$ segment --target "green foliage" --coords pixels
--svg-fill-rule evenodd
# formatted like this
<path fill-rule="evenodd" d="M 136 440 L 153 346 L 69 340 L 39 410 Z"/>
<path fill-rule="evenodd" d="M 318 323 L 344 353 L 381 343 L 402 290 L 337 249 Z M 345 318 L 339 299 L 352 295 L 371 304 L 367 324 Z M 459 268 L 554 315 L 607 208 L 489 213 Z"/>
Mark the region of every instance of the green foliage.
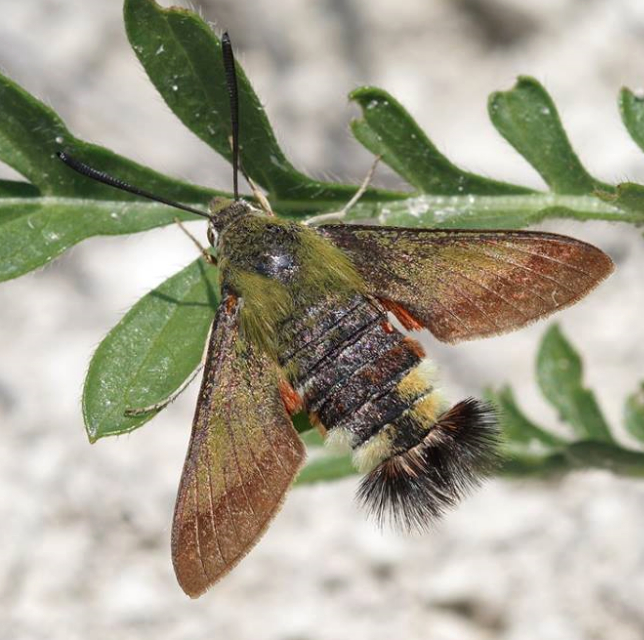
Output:
<path fill-rule="evenodd" d="M 624 409 L 624 418 L 626 427 L 631 436 L 644 443 L 644 383 L 642 383 L 638 391 L 628 397 Z"/>
<path fill-rule="evenodd" d="M 537 360 L 537 379 L 544 397 L 558 410 L 561 419 L 569 423 L 579 437 L 600 441 L 611 442 L 612 438 L 607 424 L 596 401 L 594 394 L 582 386 L 582 366 L 581 359 L 570 343 L 564 337 L 557 325 L 553 325 L 546 333 L 541 344 Z"/>
<path fill-rule="evenodd" d="M 399 103 L 381 89 L 365 86 L 350 95 L 362 110 L 362 116 L 351 124 L 358 141 L 377 154 L 414 188 L 406 193 L 370 189 L 350 213 L 349 219 L 373 219 L 383 224 L 475 228 L 518 228 L 549 218 L 599 219 L 638 223 L 644 222 L 644 187 L 627 183 L 614 189 L 588 175 L 570 146 L 550 96 L 534 79 L 521 78 L 512 90 L 491 95 L 490 118 L 499 131 L 540 173 L 552 191 L 541 192 L 493 180 L 459 169 L 440 152 Z M 87 237 L 140 232 L 192 216 L 119 192 L 74 174 L 55 157 L 56 150 L 68 149 L 81 160 L 156 193 L 195 206 L 205 207 L 210 199 L 221 192 L 191 185 L 143 167 L 102 147 L 85 143 L 72 135 L 57 114 L 7 78 L 0 76 L 0 159 L 24 176 L 28 182 L 0 181 L 0 280 L 14 278 L 45 264 Z M 228 140 L 229 115 L 219 41 L 207 24 L 195 14 L 178 8 L 164 9 L 151 0 L 126 0 L 124 10 L 127 33 L 136 54 L 165 101 L 186 126 L 225 158 L 230 156 Z M 355 186 L 315 181 L 294 168 L 279 146 L 260 102 L 240 67 L 241 116 L 242 120 L 241 158 L 248 175 L 267 190 L 275 211 L 290 218 L 339 210 L 355 191 Z M 638 145 L 644 143 L 643 102 L 626 89 L 619 95 L 623 122 Z"/>
<path fill-rule="evenodd" d="M 644 452 L 627 449 L 616 440 L 599 406 L 594 393 L 583 386 L 583 370 L 581 358 L 556 324 L 546 331 L 541 342 L 536 361 L 536 376 L 541 391 L 546 400 L 556 409 L 567 432 L 563 437 L 530 422 L 538 436 L 527 439 L 516 438 L 516 434 L 524 429 L 524 423 L 528 420 L 515 403 L 507 401 L 513 392 L 507 387 L 497 392 L 489 391 L 489 397 L 499 408 L 508 445 L 508 461 L 505 467 L 505 473 L 521 475 L 528 473 L 562 472 L 578 468 L 606 468 L 623 475 L 644 476 Z M 635 435 L 641 429 L 640 440 L 644 432 L 644 413 L 641 393 L 628 397 L 625 407 L 625 426 Z"/>
<path fill-rule="evenodd" d="M 490 97 L 488 106 L 491 120 L 497 129 L 506 139 L 538 172 L 553 192 L 572 195 L 593 193 L 596 189 L 611 190 L 611 187 L 595 179 L 586 171 L 573 150 L 563 128 L 553 101 L 536 80 L 528 77 L 520 77 L 515 87 L 510 91 L 493 93 Z"/>
<path fill-rule="evenodd" d="M 219 192 L 191 185 L 161 175 L 101 147 L 83 142 L 73 136 L 54 112 L 6 77 L 0 76 L 0 159 L 24 176 L 29 182 L 1 181 L 0 186 L 0 281 L 15 278 L 43 265 L 83 239 L 98 235 L 128 234 L 172 223 L 175 218 L 195 218 L 164 206 L 147 202 L 82 177 L 69 170 L 54 154 L 62 148 L 72 149 L 78 158 L 133 183 L 144 185 L 150 190 L 187 203 L 204 206 Z"/>
<path fill-rule="evenodd" d="M 610 186 L 590 176 L 572 149 L 550 96 L 535 79 L 521 77 L 513 89 L 491 95 L 489 109 L 492 124 L 543 178 L 549 190 L 539 191 L 463 171 L 444 156 L 395 99 L 379 88 L 363 87 L 350 94 L 363 113 L 350 125 L 357 140 L 381 158 L 411 186 L 405 193 L 370 188 L 347 218 L 407 226 L 478 228 L 519 228 L 549 218 L 595 219 L 644 223 L 644 187 L 632 183 Z M 64 149 L 86 163 L 163 196 L 204 209 L 213 196 L 227 194 L 164 176 L 104 148 L 75 138 L 59 117 L 49 108 L 7 78 L 0 75 L 0 159 L 24 176 L 25 182 L 0 180 L 0 280 L 15 278 L 49 262 L 76 243 L 93 236 L 135 233 L 173 223 L 174 218 L 193 219 L 192 215 L 139 199 L 77 175 L 59 162 L 55 152 Z M 198 260 L 141 299 L 101 343 L 90 365 L 84 391 L 84 416 L 90 440 L 130 431 L 152 418 L 152 414 L 129 418 L 124 411 L 156 403 L 176 390 L 198 364 L 217 302 L 216 270 Z M 185 126 L 222 156 L 230 160 L 228 107 L 219 39 L 198 15 L 179 8 L 164 9 L 151 0 L 125 0 L 124 15 L 127 34 L 135 53 L 164 100 Z M 591 392 L 582 387 L 580 359 L 556 328 L 548 332 L 539 357 L 538 378 L 544 394 L 581 440 L 573 444 L 539 427 L 521 413 L 509 388 L 493 396 L 505 412 L 509 450 L 524 452 L 508 466 L 519 465 L 523 472 L 566 469 L 574 458 L 603 459 L 609 450 L 625 469 L 631 461 L 642 466 L 637 452 L 625 451 L 615 444 Z M 273 207 L 281 216 L 297 218 L 337 211 L 355 194 L 356 186 L 316 181 L 295 168 L 280 148 L 259 100 L 242 69 L 238 65 L 241 114 L 241 159 L 246 172 L 267 191 Z M 620 110 L 627 130 L 644 151 L 644 102 L 625 88 L 620 95 Z M 315 459 L 301 476 L 301 482 L 344 475 L 349 469 L 347 459 Z M 641 440 L 644 429 L 642 392 L 628 399 L 626 423 L 630 433 Z M 546 456 L 526 451 L 535 444 L 550 452 Z M 310 426 L 300 415 L 297 429 L 305 432 Z M 308 432 L 304 437 L 313 444 L 317 438 Z"/>
<path fill-rule="evenodd" d="M 562 434 L 547 429 L 528 418 L 517 404 L 511 387 L 507 386 L 495 391 L 488 390 L 486 398 L 495 405 L 500 417 L 504 438 L 504 464 L 500 473 L 510 476 L 546 476 L 586 468 L 603 468 L 625 476 L 644 477 L 644 452 L 627 448 L 615 440 L 603 416 L 593 392 L 582 387 L 582 367 L 580 357 L 556 324 L 546 331 L 542 340 L 536 362 L 537 379 L 544 397 L 560 414 L 564 429 Z M 319 455 L 309 464 L 299 478 L 299 484 L 344 477 L 356 472 L 351 468 L 349 456 Z M 644 382 L 639 391 L 628 397 L 625 404 L 625 426 L 632 436 L 644 443 Z"/>
<path fill-rule="evenodd" d="M 148 0 L 126 0 L 124 10 L 126 31 L 132 47 L 151 80 L 167 104 L 184 125 L 218 153 L 230 161 L 230 111 L 221 62 L 221 43 L 213 34 L 212 29 L 193 12 L 177 8 L 166 10 Z M 240 121 L 244 124 L 240 131 L 241 162 L 248 174 L 259 184 L 266 188 L 275 199 L 285 196 L 305 201 L 328 188 L 328 197 L 342 200 L 350 196 L 351 188 L 317 182 L 297 171 L 288 160 L 278 144 L 259 99 L 252 88 L 243 70 L 237 66 L 240 98 Z"/>
<path fill-rule="evenodd" d="M 156 415 L 149 413 L 134 417 L 124 415 L 127 409 L 142 409 L 162 401 L 174 392 L 199 364 L 204 350 L 206 336 L 213 319 L 213 314 L 219 302 L 218 271 L 200 258 L 147 294 L 137 302 L 104 339 L 93 356 L 85 382 L 83 397 L 83 411 L 89 440 L 93 442 L 102 437 L 130 432 Z"/>
<path fill-rule="evenodd" d="M 354 120 L 351 125 L 355 137 L 366 147 L 379 156 L 404 179 L 420 192 L 437 195 L 498 195 L 531 193 L 529 189 L 492 180 L 460 169 L 440 152 L 399 103 L 385 91 L 370 86 L 354 90 L 350 96 L 362 109 L 363 115 L 361 119 Z"/>
<path fill-rule="evenodd" d="M 488 399 L 493 401 L 504 420 L 504 437 L 506 445 L 509 449 L 516 448 L 520 450 L 533 446 L 542 446 L 548 448 L 556 447 L 565 443 L 564 439 L 543 429 L 528 419 L 522 412 L 516 402 L 513 391 L 508 385 L 494 393 L 487 391 Z"/>

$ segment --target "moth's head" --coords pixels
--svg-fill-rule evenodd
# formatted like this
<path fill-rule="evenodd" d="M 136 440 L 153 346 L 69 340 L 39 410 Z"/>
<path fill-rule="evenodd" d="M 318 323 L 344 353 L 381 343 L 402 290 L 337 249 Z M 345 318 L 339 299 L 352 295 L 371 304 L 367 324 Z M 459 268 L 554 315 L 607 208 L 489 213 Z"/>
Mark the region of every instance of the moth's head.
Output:
<path fill-rule="evenodd" d="M 212 237 L 222 232 L 227 226 L 240 217 L 248 214 L 250 210 L 250 206 L 243 200 L 235 200 L 223 198 L 215 198 L 210 202 L 209 209 L 208 238 L 213 245 Z"/>
<path fill-rule="evenodd" d="M 260 213 L 246 201 L 239 199 L 234 199 L 220 197 L 216 197 L 210 203 L 209 208 L 208 239 L 211 245 L 215 246 L 218 236 L 230 225 L 244 216 Z"/>

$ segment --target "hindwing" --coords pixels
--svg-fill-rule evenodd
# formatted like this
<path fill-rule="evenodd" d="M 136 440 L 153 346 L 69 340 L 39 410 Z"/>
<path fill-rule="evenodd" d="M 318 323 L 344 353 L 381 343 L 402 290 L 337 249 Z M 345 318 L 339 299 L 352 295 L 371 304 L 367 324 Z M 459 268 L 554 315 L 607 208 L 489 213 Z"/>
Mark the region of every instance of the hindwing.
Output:
<path fill-rule="evenodd" d="M 365 282 L 369 293 L 382 300 L 407 328 L 427 327 L 440 341 L 453 342 L 503 333 L 521 327 L 575 302 L 585 295 L 612 271 L 613 263 L 605 253 L 590 244 L 562 235 L 533 231 L 443 230 L 332 224 L 317 227 L 318 232 L 346 252 Z"/>

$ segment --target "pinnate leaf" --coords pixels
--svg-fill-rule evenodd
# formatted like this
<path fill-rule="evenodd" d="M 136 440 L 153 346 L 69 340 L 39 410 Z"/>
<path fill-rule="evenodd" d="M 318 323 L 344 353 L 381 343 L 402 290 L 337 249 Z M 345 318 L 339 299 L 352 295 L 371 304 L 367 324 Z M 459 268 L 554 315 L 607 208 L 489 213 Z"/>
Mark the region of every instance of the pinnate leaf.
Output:
<path fill-rule="evenodd" d="M 544 396 L 558 411 L 562 419 L 571 425 L 577 435 L 592 440 L 612 442 L 613 438 L 593 393 L 584 387 L 582 378 L 583 370 L 580 356 L 565 337 L 557 325 L 553 325 L 546 333 L 542 341 L 537 358 L 537 380 Z"/>
<path fill-rule="evenodd" d="M 373 153 L 381 156 L 384 161 L 411 185 L 422 192 L 440 195 L 501 195 L 530 193 L 529 189 L 492 180 L 460 169 L 441 153 L 403 107 L 389 93 L 374 87 L 363 87 L 352 92 L 350 98 L 362 108 L 362 117 L 353 121 L 351 125 L 355 137 Z"/>
<path fill-rule="evenodd" d="M 582 165 L 572 148 L 562 125 L 554 103 L 541 84 L 531 77 L 520 77 L 514 88 L 508 91 L 493 93 L 490 97 L 488 107 L 490 118 L 497 129 L 520 154 L 536 169 L 553 192 L 568 194 L 589 194 L 596 189 L 611 190 L 609 186 L 593 178 Z"/>
<path fill-rule="evenodd" d="M 624 414 L 625 424 L 628 431 L 631 435 L 640 441 L 644 443 L 644 382 L 636 392 L 628 396 L 625 405 Z"/>

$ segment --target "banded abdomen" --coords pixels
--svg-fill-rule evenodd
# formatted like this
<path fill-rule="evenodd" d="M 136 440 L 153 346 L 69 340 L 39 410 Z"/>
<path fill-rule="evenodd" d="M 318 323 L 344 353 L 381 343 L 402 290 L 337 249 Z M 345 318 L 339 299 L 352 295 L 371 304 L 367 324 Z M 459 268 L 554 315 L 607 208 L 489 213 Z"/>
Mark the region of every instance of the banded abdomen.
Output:
<path fill-rule="evenodd" d="M 385 307 L 375 299 L 357 294 L 329 297 L 310 307 L 302 316 L 289 319 L 282 328 L 283 344 L 279 360 L 313 422 L 320 427 L 330 442 L 351 447 L 355 464 L 359 471 L 368 473 L 360 489 L 360 498 L 381 520 L 389 511 L 393 520 L 407 527 L 424 527 L 446 507 L 453 505 L 463 493 L 488 471 L 494 460 L 496 429 L 494 417 L 487 407 L 474 400 L 466 400 L 447 410 L 441 395 L 434 387 L 433 369 L 418 342 L 398 331 L 389 321 Z"/>

